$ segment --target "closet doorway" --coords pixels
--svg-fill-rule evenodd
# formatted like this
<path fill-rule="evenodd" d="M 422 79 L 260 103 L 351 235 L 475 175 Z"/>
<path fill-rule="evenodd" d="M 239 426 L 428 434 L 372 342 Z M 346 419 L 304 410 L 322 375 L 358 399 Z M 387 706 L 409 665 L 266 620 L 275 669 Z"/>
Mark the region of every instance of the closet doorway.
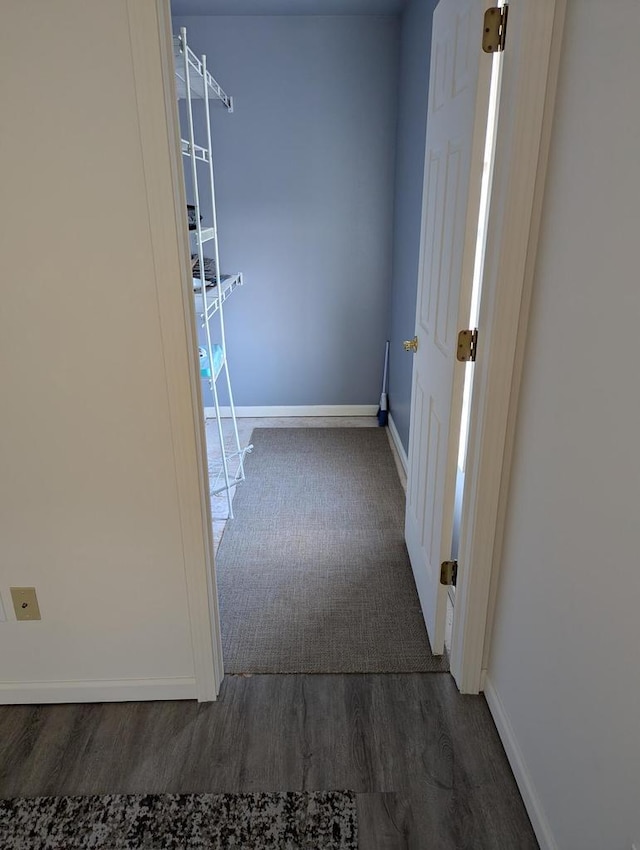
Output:
<path fill-rule="evenodd" d="M 532 47 L 527 58 L 530 62 L 532 56 L 542 56 L 542 61 L 540 78 L 536 80 L 536 85 L 531 87 L 521 102 L 530 105 L 535 101 L 536 109 L 527 128 L 539 142 L 539 128 L 542 121 L 544 97 L 549 67 L 549 58 L 548 47 L 551 40 L 551 34 L 553 27 L 549 25 L 549 21 L 553 22 L 555 4 L 550 1 L 547 5 L 538 12 L 525 11 L 518 6 L 519 21 L 510 28 L 516 30 L 515 40 L 520 49 L 523 41 L 522 33 L 523 29 L 522 23 L 527 16 L 535 18 L 536 14 L 548 24 L 545 32 L 548 37 L 545 44 L 537 44 Z M 310 363 L 302 356 L 309 348 L 313 348 L 312 344 L 318 333 L 322 334 L 331 325 L 323 324 L 318 311 L 314 309 L 318 303 L 317 290 L 312 288 L 311 292 L 305 290 L 306 296 L 303 305 L 303 315 L 304 321 L 295 322 L 287 326 L 292 329 L 291 336 L 288 340 L 288 344 L 292 345 L 292 350 L 301 354 L 299 360 L 303 362 L 306 367 Z M 353 361 L 341 356 L 341 352 L 331 351 L 327 358 L 320 358 L 314 369 L 300 368 L 305 386 L 309 385 L 311 377 L 317 377 L 320 372 L 320 378 L 329 382 L 333 382 L 334 386 L 343 387 L 348 377 L 349 367 L 353 367 Z M 257 243 L 262 238 L 266 239 L 269 245 L 273 247 L 273 240 L 269 241 L 270 237 L 277 235 L 277 225 L 282 222 L 277 219 L 265 218 L 256 219 L 238 213 L 239 207 L 235 206 L 236 202 L 243 195 L 242 191 L 235 193 L 231 187 L 228 196 L 229 200 L 228 211 L 230 215 L 229 221 L 236 220 L 236 225 L 239 221 L 243 226 L 245 235 L 255 236 Z M 528 238 L 530 228 L 534 226 L 532 223 L 533 219 L 531 214 L 533 203 L 533 195 L 536 188 L 535 173 L 538 160 L 535 156 L 533 160 L 534 166 L 529 162 L 527 168 L 533 176 L 527 187 L 516 187 L 524 201 L 524 213 L 519 216 L 520 230 L 526 233 Z M 358 237 L 362 238 L 362 233 L 369 233 L 368 228 L 362 226 L 356 213 L 338 223 L 337 227 L 347 247 L 349 253 L 354 253 L 354 244 L 357 244 Z M 253 362 L 263 361 L 270 365 L 278 362 L 278 351 L 277 346 L 263 348 L 259 346 L 255 348 L 256 340 L 251 338 L 244 347 L 244 354 L 251 355 Z M 335 293 L 335 289 L 331 289 L 327 283 L 327 286 L 317 288 L 321 291 L 321 297 L 332 306 L 332 320 L 344 329 L 344 324 L 348 325 L 345 312 L 336 308 L 336 301 L 331 296 Z M 315 264 L 298 264 L 293 275 L 291 269 L 281 268 L 272 265 L 271 269 L 276 268 L 275 277 L 280 275 L 298 282 L 301 278 L 305 278 L 309 272 L 310 268 L 316 268 L 321 255 L 317 255 Z M 306 139 L 304 135 L 296 137 L 286 133 L 279 141 L 290 162 L 297 146 L 299 149 L 301 140 L 303 148 Z M 282 325 L 278 327 L 276 323 L 271 321 L 273 316 L 270 311 L 262 309 L 260 313 L 260 321 L 255 326 L 265 328 L 273 334 L 272 339 L 282 334 Z M 295 373 L 295 368 L 300 366 L 300 362 L 285 358 L 282 361 L 282 369 L 271 369 L 270 375 L 286 376 Z M 503 411 L 508 411 L 512 369 L 506 369 L 509 374 L 509 380 L 506 380 L 504 373 L 500 389 Z M 315 197 L 315 193 L 318 189 L 318 183 L 312 179 L 309 186 L 309 175 L 313 178 L 318 176 L 312 171 L 303 173 L 300 183 L 296 182 L 296 186 L 302 185 L 313 190 L 307 197 Z M 351 164 L 365 161 L 370 151 L 367 145 L 357 146 L 349 160 Z M 514 115 L 517 110 L 520 116 L 523 108 L 514 106 L 517 102 L 514 92 L 517 87 L 516 82 L 522 86 L 522 75 L 516 75 L 512 78 L 516 81 L 512 86 L 508 96 Z M 272 302 L 277 289 L 272 286 L 265 286 L 260 292 L 259 304 L 263 309 L 265 304 L 265 298 L 271 298 Z M 289 224 L 293 220 L 297 228 L 313 230 L 314 221 L 310 222 L 301 215 L 295 219 L 287 218 Z M 494 238 L 498 239 L 496 235 L 507 229 L 504 218 L 504 203 L 500 210 L 500 220 L 494 228 Z M 351 344 L 354 338 L 363 343 L 360 347 L 366 347 L 370 341 L 368 337 L 346 333 L 342 335 Z M 333 281 L 335 269 L 331 267 L 331 261 L 322 266 L 324 273 L 323 281 Z M 526 248 L 521 248 L 527 241 L 521 237 L 518 243 L 520 270 L 524 265 L 522 257 L 526 255 Z M 508 184 L 502 187 L 503 195 L 502 201 L 508 197 L 508 191 L 513 191 L 517 196 L 517 191 Z M 511 297 L 505 295 L 505 301 L 509 302 L 511 307 L 518 302 L 519 296 L 517 292 Z M 370 306 L 369 302 L 360 299 L 357 304 L 360 309 L 360 318 L 362 318 L 363 309 Z M 263 98 L 267 91 L 272 91 L 268 81 L 264 76 L 262 80 L 266 87 L 259 92 Z M 257 410 L 264 414 L 265 408 L 270 406 L 265 404 L 257 404 L 252 406 L 254 414 Z M 510 344 L 513 349 L 512 339 L 515 333 L 512 323 L 509 333 L 511 333 L 511 338 L 506 345 L 502 345 L 506 340 L 501 341 L 502 347 L 508 348 Z M 263 172 L 250 174 L 254 181 L 254 185 L 260 185 L 260 178 Z M 300 84 L 303 78 L 290 77 L 287 82 L 294 86 Z M 279 305 L 287 308 L 291 306 L 291 302 L 287 301 L 286 297 L 282 297 Z M 491 575 L 490 570 L 485 569 L 483 580 L 488 584 Z M 363 286 L 363 280 L 368 281 L 368 276 L 358 275 L 358 285 Z M 245 54 L 250 51 L 249 41 L 242 39 L 245 50 Z M 296 105 L 295 101 L 285 96 L 284 99 L 288 106 Z M 520 57 L 514 50 L 514 68 L 519 63 Z M 370 362 L 379 361 L 379 355 L 365 358 Z M 299 210 L 309 211 L 310 207 L 304 204 L 299 204 Z M 486 372 L 482 376 L 482 382 L 486 384 L 487 375 L 485 366 L 480 371 Z M 474 469 L 475 489 L 477 490 L 478 471 Z M 271 386 L 268 381 L 260 389 L 266 392 Z M 300 48 L 300 41 L 296 40 L 299 55 L 304 52 Z M 338 100 L 339 107 L 344 107 L 345 98 Z M 304 129 L 317 130 L 317 124 L 312 122 L 310 128 Z M 521 121 L 517 128 L 519 135 L 524 125 Z M 372 352 L 374 348 L 379 346 L 379 339 L 376 344 L 367 349 Z M 234 250 L 242 250 L 242 245 L 235 244 Z M 246 374 L 245 370 L 238 368 L 238 374 Z M 261 233 L 260 228 L 269 230 L 268 234 Z M 516 280 L 521 280 L 522 274 L 516 273 Z M 496 488 L 498 492 L 502 482 L 498 480 Z M 337 368 L 327 368 L 327 363 L 337 366 Z M 263 401 L 265 397 L 258 395 L 256 400 Z M 515 121 L 510 119 L 511 129 L 515 126 Z M 371 407 L 371 405 L 358 404 L 357 407 Z M 336 189 L 336 184 L 331 182 L 330 189 Z M 366 256 L 369 262 L 372 255 L 370 251 Z M 275 169 L 277 176 L 281 177 L 282 173 Z M 274 279 L 273 275 L 267 282 L 272 283 Z M 245 329 L 247 325 L 245 316 L 243 320 Z M 242 322 L 238 321 L 238 328 L 242 328 Z M 368 397 L 371 398 L 372 392 L 367 390 Z M 234 145 L 230 145 L 226 150 L 232 150 Z M 344 49 L 344 43 L 341 41 L 340 48 Z M 284 92 L 284 95 L 291 94 L 290 90 Z M 313 55 L 313 51 L 307 51 L 308 55 Z M 338 307 L 345 302 L 338 301 Z M 296 405 L 300 407 L 310 407 L 306 405 Z M 289 319 L 292 316 L 285 310 Z M 512 162 L 516 161 L 519 157 L 514 157 Z M 503 297 L 503 293 L 499 292 L 499 297 Z M 494 453 L 494 459 L 497 455 L 499 451 Z M 247 90 L 247 95 L 250 100 L 250 94 Z M 523 215 L 526 220 L 523 226 Z M 280 321 L 285 317 L 279 316 Z M 522 90 L 517 93 L 523 95 Z M 234 56 L 238 57 L 237 50 Z M 493 304 L 494 310 L 498 308 Z M 346 221 L 349 226 L 344 226 Z M 356 252 L 359 257 L 361 252 Z M 229 39 L 225 43 L 230 44 Z M 517 150 L 515 144 L 513 150 Z M 320 241 L 326 243 L 326 239 Z M 365 382 L 361 382 L 363 388 Z M 490 556 L 486 559 L 490 562 Z M 244 25 L 248 26 L 246 20 Z M 354 213 L 360 212 L 356 209 Z M 376 391 L 374 397 L 378 396 Z M 272 147 L 271 152 L 276 148 Z M 377 82 L 381 82 L 378 77 Z M 489 230 L 493 230 L 490 225 Z M 390 229 L 385 228 L 385 232 Z M 512 250 L 512 254 L 517 253 Z M 323 261 L 326 256 L 322 256 Z M 322 223 L 326 225 L 327 221 Z M 367 156 L 363 156 L 366 152 Z M 313 232 L 317 235 L 317 231 Z"/>
<path fill-rule="evenodd" d="M 255 516 L 227 517 L 257 485 L 260 445 L 246 459 L 246 479 L 226 492 L 210 491 L 226 671 L 231 672 L 410 672 L 447 666 L 430 652 L 403 541 L 403 493 L 387 434 L 376 418 L 383 369 L 392 255 L 400 0 L 384 0 L 386 15 L 348 14 L 362 4 L 343 3 L 333 16 L 277 14 L 275 0 L 269 6 L 274 15 L 180 15 L 192 3 L 175 0 L 173 28 L 196 55 L 181 77 L 185 88 L 198 70 L 216 75 L 207 129 L 207 103 L 180 108 L 183 162 L 205 174 L 214 159 L 215 181 L 186 180 L 187 203 L 193 206 L 197 294 L 216 300 L 224 276 L 242 270 L 242 281 L 215 316 L 224 316 L 223 362 L 232 379 L 238 417 L 236 439 L 228 388 L 203 374 L 209 471 L 216 467 L 222 446 L 241 451 L 272 423 L 290 432 L 288 457 L 252 512 L 270 512 L 265 531 L 258 530 Z M 288 657 L 304 645 L 309 649 L 296 668 L 282 653 L 275 667 L 230 660 L 248 628 L 262 645 L 276 620 L 289 635 Z M 216 375 L 213 349 L 206 329 L 199 341 Z M 270 434 L 269 451 L 277 454 L 278 435 Z M 206 306 L 196 310 L 196 323 L 201 330 Z M 213 263 L 213 285 L 207 286 L 207 261 Z M 265 539 L 274 526 L 281 530 L 271 545 Z M 282 579 L 283 565 L 289 563 L 292 575 Z M 273 584 L 263 584 L 269 563 Z M 243 541 L 236 532 L 243 522 L 247 529 Z M 300 569 L 306 570 L 306 580 L 296 585 Z M 300 431 L 314 438 L 304 444 Z"/>

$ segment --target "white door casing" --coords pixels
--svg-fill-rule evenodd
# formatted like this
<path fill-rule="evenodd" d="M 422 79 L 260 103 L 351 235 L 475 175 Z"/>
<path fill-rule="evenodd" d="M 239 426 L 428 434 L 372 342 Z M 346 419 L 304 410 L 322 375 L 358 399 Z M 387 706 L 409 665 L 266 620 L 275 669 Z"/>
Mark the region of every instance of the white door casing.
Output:
<path fill-rule="evenodd" d="M 510 456 L 530 294 L 540 218 L 566 0 L 511 0 L 492 202 L 489 222 L 479 349 L 472 406 L 471 427 L 460 549 L 461 567 L 458 583 L 450 671 L 463 692 L 476 693 L 481 685 L 483 658 L 496 590 L 502 526 L 508 490 Z M 163 320 L 166 362 L 178 379 L 169 382 L 167 389 L 171 409 L 179 414 L 180 426 L 175 429 L 176 461 L 180 487 L 187 496 L 183 513 L 186 576 L 189 588 L 198 700 L 215 699 L 223 674 L 219 619 L 213 569 L 205 448 L 200 409 L 197 347 L 187 275 L 188 241 L 185 235 L 180 244 L 183 255 L 182 310 L 166 298 L 159 298 L 158 308 Z M 158 39 L 163 56 L 165 99 L 171 106 L 174 95 L 169 0 L 154 0 L 161 25 L 156 33 L 137 26 L 141 38 Z M 153 205 L 171 217 L 178 236 L 182 232 L 184 201 L 177 139 L 172 159 L 175 199 Z M 163 131 L 177 135 L 177 120 L 172 109 L 155 109 L 155 98 L 140 98 L 141 106 L 154 105 L 142 125 L 158 129 L 148 137 L 161 140 Z M 425 614 L 430 592 L 438 589 L 428 579 L 427 566 L 415 558 L 415 547 L 412 560 Z M 426 488 L 426 462 L 409 472 L 408 497 Z M 476 102 L 487 91 L 491 57 L 478 57 L 485 84 L 476 86 Z M 471 47 L 479 49 L 476 3 L 457 3 L 472 8 Z M 485 132 L 474 128 L 473 152 L 481 161 Z M 191 375 L 188 388 L 184 386 L 185 322 Z M 447 548 L 451 529 L 442 535 L 444 511 L 440 511 L 440 544 Z M 469 268 L 473 260 L 473 249 L 465 243 L 463 268 Z M 421 243 L 420 280 L 425 278 L 425 237 Z M 157 260 L 158 269 L 168 269 L 165 252 Z M 413 410 L 410 442 L 418 437 Z M 458 441 L 449 451 L 453 472 Z M 129 0 L 130 13 L 136 20 L 137 3 Z M 419 296 L 416 329 L 421 336 Z M 153 244 L 163 248 L 170 241 L 158 238 Z M 190 501 L 199 490 L 200 509 Z M 161 177 L 167 167 L 153 163 Z M 415 534 L 417 496 L 413 500 Z M 162 290 L 176 295 L 173 284 Z M 462 374 L 463 364 L 450 364 Z M 191 483 L 195 470 L 200 483 Z M 439 577 L 439 563 L 436 559 L 436 582 Z M 431 86 L 434 79 L 432 50 Z"/>
<path fill-rule="evenodd" d="M 474 376 L 459 553 L 459 565 L 450 660 L 452 675 L 463 694 L 481 691 L 488 662 L 493 613 L 499 578 L 504 521 L 508 500 L 510 470 L 521 374 L 525 352 L 527 323 L 535 265 L 562 43 L 566 0 L 510 0 L 508 25 L 499 102 L 499 115 L 486 246 L 479 325 L 480 340 Z"/>
<path fill-rule="evenodd" d="M 206 451 L 200 382 L 198 349 L 189 260 L 190 252 L 184 216 L 186 201 L 182 168 L 169 0 L 127 0 L 127 5 L 140 129 L 141 156 L 143 160 L 156 284 L 158 313 L 162 330 L 164 367 L 167 377 L 167 403 L 171 423 L 177 491 L 182 534 L 185 580 L 188 600 L 195 683 L 189 696 L 203 702 L 216 700 L 224 674 L 219 613 L 215 579 Z"/>
<path fill-rule="evenodd" d="M 419 348 L 414 354 L 405 536 L 433 654 L 443 653 L 446 609 L 446 588 L 440 584 L 440 563 L 450 557 L 457 456 L 461 417 L 465 365 L 456 361 L 457 331 L 467 325 L 469 314 L 490 84 L 491 56 L 482 53 L 481 39 L 485 0 L 440 0 L 433 17 L 430 78 L 423 194 L 423 208 L 415 332 Z"/>

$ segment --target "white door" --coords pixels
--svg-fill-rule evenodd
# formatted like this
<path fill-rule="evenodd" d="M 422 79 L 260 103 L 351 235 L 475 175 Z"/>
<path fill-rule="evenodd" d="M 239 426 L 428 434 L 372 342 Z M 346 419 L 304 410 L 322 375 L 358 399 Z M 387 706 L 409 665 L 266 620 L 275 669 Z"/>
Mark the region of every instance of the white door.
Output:
<path fill-rule="evenodd" d="M 446 587 L 440 584 L 440 563 L 450 558 L 457 461 L 465 365 L 456 360 L 458 330 L 468 326 L 488 104 L 491 57 L 481 51 L 483 19 L 488 0 L 441 0 L 433 15 L 430 80 L 423 196 L 423 214 L 415 333 L 418 350 L 414 353 L 405 536 L 433 654 L 443 653 L 446 609 Z"/>

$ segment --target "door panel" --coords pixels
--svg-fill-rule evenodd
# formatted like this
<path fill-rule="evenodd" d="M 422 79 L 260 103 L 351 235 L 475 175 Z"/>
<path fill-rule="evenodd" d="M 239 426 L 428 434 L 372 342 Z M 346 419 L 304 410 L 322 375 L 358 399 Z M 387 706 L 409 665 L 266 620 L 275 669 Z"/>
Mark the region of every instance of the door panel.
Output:
<path fill-rule="evenodd" d="M 485 0 L 442 0 L 434 12 L 423 199 L 423 214 L 415 331 L 419 348 L 414 355 L 405 536 L 432 650 L 436 654 L 443 653 L 447 589 L 439 584 L 440 563 L 450 557 L 457 456 L 465 365 L 456 361 L 457 333 L 468 322 L 486 126 L 491 59 L 480 51 Z"/>

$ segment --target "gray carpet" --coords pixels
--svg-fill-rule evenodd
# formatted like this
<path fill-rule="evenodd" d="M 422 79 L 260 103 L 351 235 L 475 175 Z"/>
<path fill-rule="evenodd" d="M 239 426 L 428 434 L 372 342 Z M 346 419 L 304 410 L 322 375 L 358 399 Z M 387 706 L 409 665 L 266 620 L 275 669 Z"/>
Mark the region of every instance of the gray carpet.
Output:
<path fill-rule="evenodd" d="M 0 847 L 4 850 L 233 850 L 316 850 L 323 847 L 332 850 L 357 850 L 357 829 L 355 795 L 350 792 L 294 792 L 246 794 L 128 795 L 22 798 L 0 801 Z"/>
<path fill-rule="evenodd" d="M 404 540 L 404 495 L 384 428 L 257 428 L 253 433 L 254 452 L 246 460 L 247 481 L 239 487 L 234 500 L 235 519 L 228 523 L 216 559 L 226 673 L 296 673 L 429 672 L 448 670 L 447 657 L 435 657 L 431 653 Z"/>

